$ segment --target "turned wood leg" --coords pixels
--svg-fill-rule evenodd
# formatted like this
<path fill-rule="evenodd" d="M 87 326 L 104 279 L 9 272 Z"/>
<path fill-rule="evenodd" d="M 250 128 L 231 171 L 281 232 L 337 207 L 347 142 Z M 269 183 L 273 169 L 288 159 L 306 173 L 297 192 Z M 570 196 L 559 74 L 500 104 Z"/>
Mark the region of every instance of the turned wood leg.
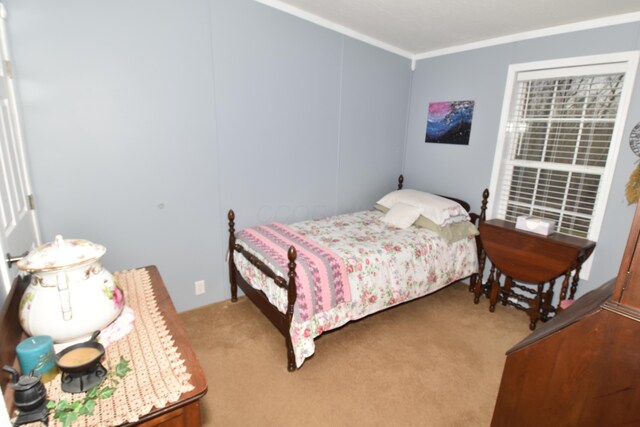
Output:
<path fill-rule="evenodd" d="M 235 240 L 235 214 L 233 210 L 229 210 L 227 217 L 229 222 L 229 229 L 228 258 L 229 256 L 228 263 L 229 275 L 231 295 L 231 301 L 236 303 L 237 299 L 237 290 L 236 271 L 237 271 L 234 260 Z"/>
<path fill-rule="evenodd" d="M 490 272 L 489 278 L 490 288 L 490 304 L 489 308 L 490 312 L 494 312 L 496 304 L 497 304 L 498 296 L 500 290 L 499 281 L 495 277 L 495 266 L 492 265 Z"/>
<path fill-rule="evenodd" d="M 231 301 L 233 302 L 237 302 L 237 285 L 234 280 L 233 282 L 232 280 L 231 287 Z"/>
<path fill-rule="evenodd" d="M 543 291 L 544 283 L 539 283 L 538 285 L 537 294 L 535 298 L 531 300 L 531 306 L 529 310 L 530 322 L 529 329 L 533 331 L 536 327 L 537 322 L 540 318 L 540 311 L 542 303 L 542 295 Z"/>
<path fill-rule="evenodd" d="M 511 289 L 513 284 L 513 280 L 510 276 L 506 276 L 505 280 L 504 289 L 502 293 L 503 294 L 502 301 L 502 306 L 506 306 L 508 301 L 508 297 L 511 296 Z"/>
<path fill-rule="evenodd" d="M 288 356 L 288 369 L 290 373 L 296 370 L 296 366 L 295 355 L 291 337 L 291 327 L 294 315 L 295 304 L 297 297 L 296 270 L 296 264 L 297 252 L 294 246 L 290 246 L 288 252 L 289 266 L 288 264 L 289 269 L 288 273 L 289 281 L 287 287 L 288 303 L 286 315 L 287 323 L 287 328 L 286 341 Z"/>
<path fill-rule="evenodd" d="M 481 297 L 483 293 L 483 289 L 482 276 L 480 276 L 476 281 L 474 287 L 474 303 L 478 305 L 480 298 Z"/>
<path fill-rule="evenodd" d="M 552 279 L 549 283 L 549 287 L 546 293 L 544 293 L 544 297 L 542 303 L 541 318 L 543 321 L 547 321 L 549 317 L 549 314 L 553 309 L 552 303 L 554 294 L 553 289 L 555 285 L 555 279 Z"/>
<path fill-rule="evenodd" d="M 478 304 L 481 296 L 484 292 L 483 280 L 485 263 L 486 261 L 486 253 L 482 250 L 480 251 L 479 268 L 479 272 L 474 287 L 474 304 Z"/>
<path fill-rule="evenodd" d="M 477 304 L 479 303 L 479 300 L 482 293 L 482 285 L 480 281 L 477 281 L 475 285 L 474 292 L 474 303 Z"/>
<path fill-rule="evenodd" d="M 569 270 L 565 273 L 564 278 L 562 283 L 561 290 L 559 299 L 559 303 L 560 302 L 565 299 L 566 299 L 570 276 L 571 274 L 571 270 Z"/>
<path fill-rule="evenodd" d="M 576 268 L 575 270 L 573 279 L 570 290 L 570 299 L 574 299 L 577 288 L 579 281 L 579 277 L 582 265 L 582 263 L 579 263 Z"/>
<path fill-rule="evenodd" d="M 287 368 L 289 372 L 292 372 L 296 370 L 295 354 L 290 336 L 289 336 L 287 337 L 286 338 L 287 354 L 288 360 L 288 364 Z"/>
<path fill-rule="evenodd" d="M 236 272 L 235 263 L 234 265 L 233 260 L 230 260 L 229 263 L 230 288 L 231 292 L 231 301 L 233 302 L 237 302 L 237 283 L 235 274 Z"/>

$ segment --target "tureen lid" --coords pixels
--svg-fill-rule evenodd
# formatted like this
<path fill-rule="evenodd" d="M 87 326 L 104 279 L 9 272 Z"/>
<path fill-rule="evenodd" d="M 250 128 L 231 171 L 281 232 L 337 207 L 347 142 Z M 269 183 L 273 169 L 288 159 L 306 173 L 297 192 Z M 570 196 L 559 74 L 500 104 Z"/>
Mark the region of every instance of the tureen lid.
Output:
<path fill-rule="evenodd" d="M 46 243 L 31 250 L 28 255 L 17 262 L 17 267 L 22 270 L 35 272 L 38 271 L 48 271 L 64 269 L 90 263 L 102 257 L 107 250 L 104 246 L 80 239 L 65 239 L 61 236 L 57 235 L 53 242 Z"/>

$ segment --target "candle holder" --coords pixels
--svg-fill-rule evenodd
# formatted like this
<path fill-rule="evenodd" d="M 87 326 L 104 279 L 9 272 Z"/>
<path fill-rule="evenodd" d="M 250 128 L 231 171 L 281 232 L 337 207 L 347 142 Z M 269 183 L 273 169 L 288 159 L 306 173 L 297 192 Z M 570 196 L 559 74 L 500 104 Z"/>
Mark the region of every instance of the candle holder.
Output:
<path fill-rule="evenodd" d="M 70 393 L 82 393 L 99 384 L 105 379 L 107 372 L 106 368 L 100 363 L 100 359 L 105 355 L 105 347 L 97 341 L 97 337 L 101 331 L 95 331 L 92 335 L 89 341 L 76 344 L 68 347 L 55 355 L 55 363 L 62 372 L 61 381 L 61 387 L 63 391 Z"/>

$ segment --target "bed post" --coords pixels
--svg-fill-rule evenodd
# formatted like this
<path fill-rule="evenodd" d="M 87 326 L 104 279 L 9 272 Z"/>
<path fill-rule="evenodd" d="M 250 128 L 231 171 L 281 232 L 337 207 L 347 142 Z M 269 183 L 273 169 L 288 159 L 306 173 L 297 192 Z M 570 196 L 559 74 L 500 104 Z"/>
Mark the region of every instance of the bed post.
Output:
<path fill-rule="evenodd" d="M 228 211 L 229 231 L 229 237 L 228 256 L 229 276 L 231 291 L 231 301 L 236 303 L 237 299 L 237 286 L 235 272 L 234 256 L 235 240 L 235 226 L 234 222 L 235 218 L 235 214 L 232 209 Z"/>
<path fill-rule="evenodd" d="M 489 195 L 489 190 L 485 189 L 483 192 L 482 196 L 481 209 L 480 213 L 479 222 L 484 222 L 486 219 L 486 213 Z"/>
<path fill-rule="evenodd" d="M 398 190 L 401 190 L 403 188 L 403 184 L 404 178 L 402 174 L 400 174 L 398 180 Z"/>
<path fill-rule="evenodd" d="M 286 316 L 287 322 L 287 327 L 286 342 L 288 354 L 288 371 L 292 372 L 296 370 L 296 364 L 294 351 L 290 331 L 294 313 L 294 307 L 297 296 L 296 279 L 295 281 L 296 271 L 296 265 L 295 261 L 297 257 L 297 253 L 294 246 L 290 246 L 288 251 L 289 267 L 288 275 L 289 279 L 288 286 L 288 303 Z"/>
<path fill-rule="evenodd" d="M 474 293 L 474 303 L 478 305 L 480 297 L 484 291 L 483 288 L 483 276 L 486 260 L 486 254 L 482 245 L 480 236 L 476 236 L 476 241 L 479 264 L 479 269 L 478 273 L 474 275 L 471 281 L 469 291 Z M 485 189 L 482 196 L 481 209 L 477 226 L 479 227 L 481 223 L 485 221 L 489 194 L 489 190 Z"/>

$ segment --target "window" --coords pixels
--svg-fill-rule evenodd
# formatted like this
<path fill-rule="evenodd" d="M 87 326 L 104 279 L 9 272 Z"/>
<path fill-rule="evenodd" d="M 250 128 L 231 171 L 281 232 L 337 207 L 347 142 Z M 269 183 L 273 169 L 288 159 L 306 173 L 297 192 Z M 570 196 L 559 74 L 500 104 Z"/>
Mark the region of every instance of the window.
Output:
<path fill-rule="evenodd" d="M 621 140 L 638 62 L 638 51 L 614 54 L 512 65 L 509 69 L 498 142 L 491 184 L 492 201 L 491 216 L 513 221 L 520 215 L 531 215 L 555 220 L 557 232 L 597 241 Z"/>

